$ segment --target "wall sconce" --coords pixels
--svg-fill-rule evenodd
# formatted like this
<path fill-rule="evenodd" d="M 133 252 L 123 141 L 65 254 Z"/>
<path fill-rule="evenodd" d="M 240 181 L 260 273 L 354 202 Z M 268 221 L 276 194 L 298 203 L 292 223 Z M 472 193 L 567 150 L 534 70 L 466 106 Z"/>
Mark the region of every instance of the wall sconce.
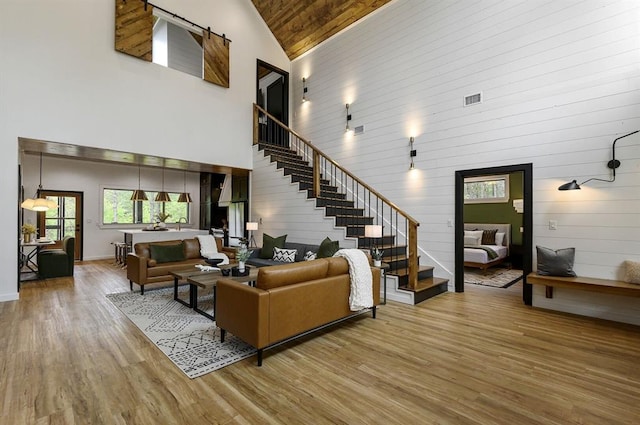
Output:
<path fill-rule="evenodd" d="M 306 95 L 308 91 L 308 89 L 306 83 L 306 79 L 304 76 L 302 79 L 303 94 L 302 98 L 302 102 L 306 102 L 307 100 Z"/>
<path fill-rule="evenodd" d="M 249 232 L 250 236 L 248 246 L 249 248 L 253 248 L 257 247 L 256 242 L 253 235 L 252 231 L 258 230 L 258 222 L 247 222 L 246 225 L 246 230 Z"/>
<path fill-rule="evenodd" d="M 413 146 L 415 140 L 413 136 L 411 136 L 409 142 L 410 140 L 410 166 L 409 170 L 413 170 L 415 168 L 414 161 L 414 157 L 416 157 L 417 153 Z"/>
<path fill-rule="evenodd" d="M 610 183 L 615 181 L 616 175 L 616 170 L 620 165 L 620 161 L 616 160 L 615 155 L 615 145 L 618 140 L 629 136 L 639 132 L 640 130 L 637 130 L 632 132 L 625 135 L 619 137 L 614 140 L 612 147 L 612 159 L 607 163 L 607 167 L 612 170 L 612 178 L 608 180 L 596 178 L 591 178 L 583 182 L 578 185 L 576 180 L 573 180 L 558 187 L 558 190 L 579 190 L 581 185 L 593 180 L 598 181 L 608 182 Z"/>
<path fill-rule="evenodd" d="M 349 108 L 350 106 L 347 102 L 346 107 L 346 125 L 345 132 L 349 132 L 350 131 L 349 122 L 351 121 L 352 117 L 350 113 L 349 112 Z"/>

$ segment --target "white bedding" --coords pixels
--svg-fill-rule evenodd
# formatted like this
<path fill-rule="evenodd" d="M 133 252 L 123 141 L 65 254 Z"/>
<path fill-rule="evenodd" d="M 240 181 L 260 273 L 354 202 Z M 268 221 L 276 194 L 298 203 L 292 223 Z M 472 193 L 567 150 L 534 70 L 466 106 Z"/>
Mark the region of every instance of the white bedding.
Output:
<path fill-rule="evenodd" d="M 464 262 L 472 262 L 485 264 L 496 260 L 500 258 L 505 258 L 508 253 L 508 249 L 506 246 L 490 245 L 482 245 L 492 249 L 499 255 L 496 259 L 489 260 L 487 252 L 483 250 L 465 247 L 464 250 Z"/>

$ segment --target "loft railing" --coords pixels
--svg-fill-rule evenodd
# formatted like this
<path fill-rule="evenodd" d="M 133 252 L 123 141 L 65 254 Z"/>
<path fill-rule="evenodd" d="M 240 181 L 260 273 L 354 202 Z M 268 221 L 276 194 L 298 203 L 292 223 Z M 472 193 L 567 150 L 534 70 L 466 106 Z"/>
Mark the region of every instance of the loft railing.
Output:
<path fill-rule="evenodd" d="M 312 188 L 313 197 L 321 197 L 323 185 L 337 186 L 340 193 L 346 194 L 346 199 L 353 202 L 355 208 L 364 209 L 364 216 L 372 218 L 372 224 L 383 226 L 383 237 L 377 240 L 366 240 L 365 248 L 375 245 L 386 251 L 390 250 L 385 257 L 385 261 L 403 265 L 397 269 L 406 269 L 409 289 L 416 289 L 418 279 L 417 230 L 419 223 L 413 218 L 367 184 L 334 161 L 312 144 L 259 106 L 254 104 L 253 144 L 264 143 L 287 148 L 301 156 L 312 168 L 313 183 Z M 348 230 L 347 236 L 364 237 L 364 224 Z M 391 245 L 397 247 L 392 249 Z"/>

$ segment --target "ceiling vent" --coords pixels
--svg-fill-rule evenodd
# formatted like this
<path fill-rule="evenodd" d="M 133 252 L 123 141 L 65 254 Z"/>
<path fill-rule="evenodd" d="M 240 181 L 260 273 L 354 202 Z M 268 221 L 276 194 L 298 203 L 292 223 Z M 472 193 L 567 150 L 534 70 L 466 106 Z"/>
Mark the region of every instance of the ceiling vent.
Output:
<path fill-rule="evenodd" d="M 464 106 L 469 106 L 482 103 L 482 92 L 474 94 L 467 96 L 465 96 L 464 101 Z"/>

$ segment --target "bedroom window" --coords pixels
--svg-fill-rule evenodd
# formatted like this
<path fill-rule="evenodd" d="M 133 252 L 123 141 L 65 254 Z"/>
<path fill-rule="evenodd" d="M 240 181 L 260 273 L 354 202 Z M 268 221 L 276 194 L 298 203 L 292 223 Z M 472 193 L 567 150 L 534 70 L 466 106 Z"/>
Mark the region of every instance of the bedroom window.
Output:
<path fill-rule="evenodd" d="M 464 185 L 464 201 L 466 204 L 479 203 L 504 203 L 509 202 L 509 175 L 494 175 L 492 176 L 486 176 L 469 178 L 465 178 Z"/>

